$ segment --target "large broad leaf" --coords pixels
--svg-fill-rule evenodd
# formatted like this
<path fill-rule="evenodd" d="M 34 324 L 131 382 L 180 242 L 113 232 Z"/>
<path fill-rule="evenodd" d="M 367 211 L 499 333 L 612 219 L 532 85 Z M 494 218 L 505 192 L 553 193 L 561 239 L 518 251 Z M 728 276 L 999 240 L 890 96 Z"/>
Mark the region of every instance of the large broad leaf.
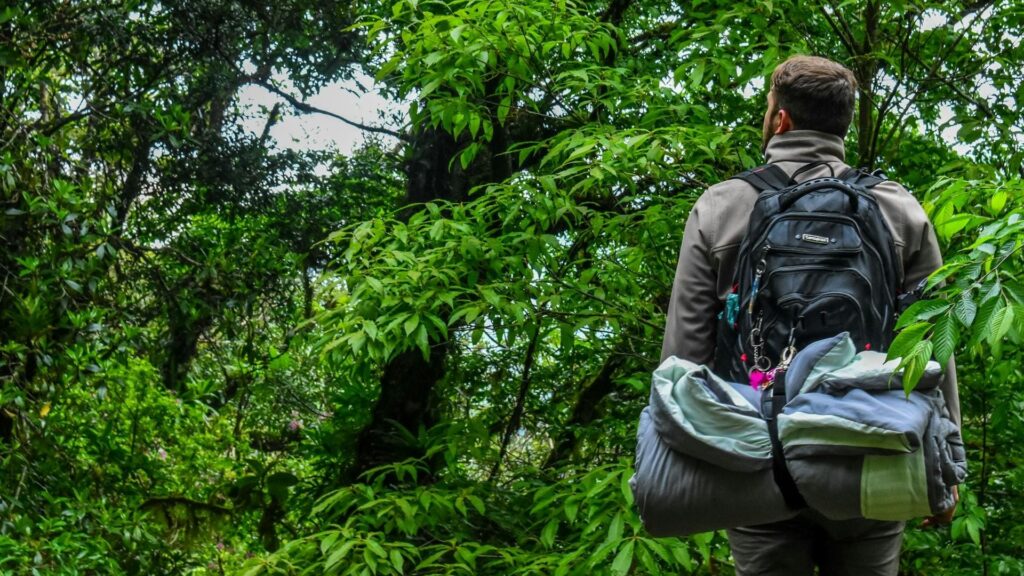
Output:
<path fill-rule="evenodd" d="M 968 346 L 974 347 L 984 341 L 989 333 L 992 318 L 999 309 L 1006 306 L 1001 298 L 993 298 L 982 304 L 972 324 L 971 338 Z"/>
<path fill-rule="evenodd" d="M 959 329 L 955 321 L 951 315 L 947 314 L 939 318 L 936 322 L 931 338 L 934 346 L 934 352 L 936 360 L 942 365 L 946 364 L 958 345 L 960 336 Z"/>
<path fill-rule="evenodd" d="M 935 299 L 917 301 L 909 307 L 900 317 L 895 328 L 899 330 L 908 325 L 916 321 L 926 321 L 944 312 L 951 307 L 947 301 Z"/>
<path fill-rule="evenodd" d="M 629 571 L 632 564 L 633 556 L 634 541 L 630 540 L 625 543 L 619 551 L 612 564 L 612 574 L 619 576 L 625 576 Z"/>
<path fill-rule="evenodd" d="M 1009 331 L 1013 324 L 1014 318 L 1014 309 L 1004 303 L 997 306 L 990 319 L 987 339 L 990 344 L 994 344 L 1002 339 Z"/>
<path fill-rule="evenodd" d="M 897 335 L 890 347 L 888 351 L 887 359 L 891 360 L 904 357 L 923 339 L 924 335 L 932 325 L 927 322 L 919 322 L 909 326 Z"/>
<path fill-rule="evenodd" d="M 953 314 L 957 321 L 965 328 L 969 328 L 973 322 L 977 313 L 977 305 L 971 297 L 971 291 L 966 291 L 957 300 L 953 307 Z"/>
<path fill-rule="evenodd" d="M 927 364 L 931 359 L 933 347 L 932 341 L 923 340 L 916 343 L 907 355 L 904 356 L 900 365 L 903 369 L 903 385 L 904 391 L 908 394 L 915 388 L 921 377 Z"/>

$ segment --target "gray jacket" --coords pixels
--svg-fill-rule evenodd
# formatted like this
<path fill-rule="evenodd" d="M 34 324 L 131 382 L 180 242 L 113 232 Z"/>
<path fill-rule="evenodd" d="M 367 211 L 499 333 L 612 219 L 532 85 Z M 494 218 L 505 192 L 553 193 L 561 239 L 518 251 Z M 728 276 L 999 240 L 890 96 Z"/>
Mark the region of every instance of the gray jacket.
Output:
<path fill-rule="evenodd" d="M 716 338 L 716 316 L 731 288 L 739 246 L 745 233 L 757 194 L 753 187 L 741 180 L 727 180 L 708 188 L 692 207 L 686 224 L 670 301 L 661 359 L 675 356 L 700 364 L 711 364 Z M 905 280 L 904 289 L 909 290 L 943 264 L 933 228 L 917 200 L 902 186 L 892 181 L 884 181 L 872 189 L 884 217 L 892 233 Z M 794 130 L 772 137 L 766 151 L 766 161 L 777 165 L 790 175 L 810 162 L 825 161 L 827 165 L 818 166 L 797 176 L 797 181 L 840 173 L 849 167 L 844 161 L 845 151 L 843 140 L 838 136 L 810 130 Z M 942 390 L 954 422 L 961 422 L 955 369 L 951 360 Z"/>

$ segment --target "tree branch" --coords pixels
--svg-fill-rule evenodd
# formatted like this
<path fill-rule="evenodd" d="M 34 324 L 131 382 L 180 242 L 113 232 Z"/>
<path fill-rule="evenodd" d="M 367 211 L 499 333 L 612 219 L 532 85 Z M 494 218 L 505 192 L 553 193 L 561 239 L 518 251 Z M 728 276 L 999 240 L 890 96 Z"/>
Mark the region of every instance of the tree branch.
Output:
<path fill-rule="evenodd" d="M 261 144 L 265 144 L 269 136 L 270 131 L 280 118 L 280 113 L 281 103 L 277 102 L 272 108 L 262 131 L 259 141 Z"/>
<path fill-rule="evenodd" d="M 625 356 L 617 349 L 611 352 L 596 375 L 591 378 L 578 395 L 572 414 L 555 442 L 555 446 L 549 454 L 543 465 L 543 469 L 552 469 L 567 459 L 574 451 L 579 439 L 574 432 L 574 428 L 590 425 L 599 415 L 597 408 L 598 404 L 615 389 L 613 379 L 615 372 L 625 363 Z"/>
<path fill-rule="evenodd" d="M 915 51 L 909 51 L 908 55 L 919 65 L 929 70 L 919 82 L 923 85 L 908 98 L 899 115 L 900 118 L 905 117 L 907 112 L 914 102 L 916 97 L 924 91 L 923 83 L 930 79 L 941 82 L 951 89 L 954 93 L 966 101 L 977 105 L 990 119 L 995 116 L 985 103 L 975 100 L 961 90 L 949 79 L 937 73 L 939 66 L 949 58 L 957 46 L 965 37 L 968 32 L 974 25 L 980 15 L 979 11 L 970 24 L 964 27 L 942 55 L 934 60 L 929 67 Z M 900 123 L 898 123 L 888 131 L 878 150 L 884 149 L 900 130 Z"/>
<path fill-rule="evenodd" d="M 606 9 L 599 17 L 599 21 L 611 23 L 615 26 L 619 26 L 622 22 L 625 11 L 630 7 L 632 0 L 611 0 L 611 1 Z"/>
<path fill-rule="evenodd" d="M 637 35 L 629 38 L 629 45 L 634 53 L 639 49 L 643 48 L 644 44 L 648 41 L 666 39 L 670 37 L 672 33 L 680 27 L 680 23 L 677 21 L 664 22 Z"/>
<path fill-rule="evenodd" d="M 541 330 L 542 317 L 538 314 L 525 355 L 523 371 L 521 378 L 515 406 L 507 424 L 502 439 L 498 457 L 491 470 L 489 477 L 489 482 L 494 480 L 497 476 L 501 465 L 507 453 L 508 446 L 512 435 L 519 426 L 525 409 L 525 401 L 531 382 L 531 374 Z"/>
<path fill-rule="evenodd" d="M 819 9 L 829 25 L 837 36 L 839 37 L 840 41 L 851 57 L 856 57 L 858 54 L 854 46 L 854 39 L 848 35 L 849 31 L 848 26 L 844 26 L 845 30 L 840 28 L 836 22 L 825 8 L 825 4 L 820 4 Z"/>
<path fill-rule="evenodd" d="M 260 86 L 277 95 L 285 100 L 297 110 L 303 113 L 312 114 L 310 113 L 322 114 L 339 120 L 346 124 L 364 131 L 388 135 L 405 142 L 411 141 L 411 138 L 406 134 L 391 130 L 386 128 L 366 125 L 351 120 L 333 112 L 315 107 L 282 90 L 268 81 L 255 79 L 251 82 Z"/>

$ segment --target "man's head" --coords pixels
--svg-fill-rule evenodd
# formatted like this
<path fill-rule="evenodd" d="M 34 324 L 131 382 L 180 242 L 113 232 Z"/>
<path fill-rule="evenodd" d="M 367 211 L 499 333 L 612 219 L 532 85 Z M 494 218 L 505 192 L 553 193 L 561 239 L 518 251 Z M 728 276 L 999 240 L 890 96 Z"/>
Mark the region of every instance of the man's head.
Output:
<path fill-rule="evenodd" d="M 772 136 L 793 129 L 804 129 L 821 131 L 845 137 L 852 120 L 857 83 L 853 73 L 842 65 L 827 59 L 813 56 L 793 56 L 777 66 L 772 74 L 763 131 L 763 142 L 765 147 Z"/>

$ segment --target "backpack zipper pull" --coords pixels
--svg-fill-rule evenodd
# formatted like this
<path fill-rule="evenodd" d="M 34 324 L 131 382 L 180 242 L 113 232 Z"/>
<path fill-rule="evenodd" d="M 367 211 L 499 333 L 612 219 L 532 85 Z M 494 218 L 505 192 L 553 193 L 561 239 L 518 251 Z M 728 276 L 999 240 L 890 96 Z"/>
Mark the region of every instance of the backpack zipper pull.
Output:
<path fill-rule="evenodd" d="M 752 283 L 748 306 L 748 314 L 753 314 L 755 301 L 759 290 L 761 278 L 766 269 L 766 255 L 770 248 L 770 245 L 766 244 L 762 252 L 762 256 L 755 269 L 755 275 Z"/>

